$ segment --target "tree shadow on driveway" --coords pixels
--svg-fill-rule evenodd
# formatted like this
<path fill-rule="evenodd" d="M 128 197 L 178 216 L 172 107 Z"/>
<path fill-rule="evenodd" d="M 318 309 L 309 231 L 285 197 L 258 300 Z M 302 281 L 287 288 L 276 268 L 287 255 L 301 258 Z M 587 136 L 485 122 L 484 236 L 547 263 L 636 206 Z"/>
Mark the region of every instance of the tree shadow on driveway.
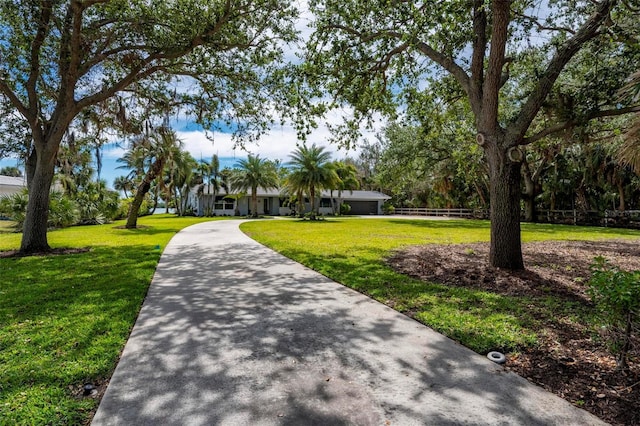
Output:
<path fill-rule="evenodd" d="M 237 228 L 239 223 L 211 222 L 193 226 L 179 233 L 165 250 L 144 305 L 116 371 L 94 420 L 95 425 L 127 424 L 252 425 L 334 425 L 515 424 L 596 424 L 598 420 L 478 355 L 397 312 L 281 256 L 246 237 Z"/>

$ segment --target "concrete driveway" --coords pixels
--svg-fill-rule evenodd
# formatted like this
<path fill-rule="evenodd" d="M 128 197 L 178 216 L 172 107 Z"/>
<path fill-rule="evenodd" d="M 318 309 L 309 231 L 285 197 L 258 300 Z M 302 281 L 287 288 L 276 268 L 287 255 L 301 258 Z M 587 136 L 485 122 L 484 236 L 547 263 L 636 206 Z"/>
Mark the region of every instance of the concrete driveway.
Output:
<path fill-rule="evenodd" d="M 240 232 L 239 221 L 215 221 L 192 226 L 178 233 L 165 249 L 140 314 L 92 424 L 96 426 L 109 425 L 598 425 L 601 421 L 453 341 L 373 300 L 342 286 L 262 246 Z"/>

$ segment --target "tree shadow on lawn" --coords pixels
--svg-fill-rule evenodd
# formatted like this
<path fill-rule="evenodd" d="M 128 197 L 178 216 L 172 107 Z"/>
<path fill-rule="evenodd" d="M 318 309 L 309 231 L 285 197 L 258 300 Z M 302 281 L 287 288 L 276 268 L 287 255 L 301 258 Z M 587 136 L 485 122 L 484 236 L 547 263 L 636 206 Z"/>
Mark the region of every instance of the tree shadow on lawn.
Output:
<path fill-rule="evenodd" d="M 409 225 L 422 228 L 439 229 L 448 229 L 452 228 L 459 229 L 459 228 L 466 229 L 490 229 L 490 222 L 486 220 L 467 220 L 463 219 L 441 220 L 417 219 L 381 219 L 388 223 L 399 225 Z"/>
<path fill-rule="evenodd" d="M 514 272 L 493 268 L 488 265 L 488 243 L 411 246 L 395 252 L 388 262 L 395 270 L 426 282 L 443 283 L 446 287 L 490 292 L 513 301 L 511 309 L 523 327 L 536 331 L 538 338 L 536 345 L 518 348 L 518 353 L 508 355 L 508 365 L 514 370 L 571 401 L 579 401 L 591 411 L 616 424 L 636 423 L 637 393 L 630 392 L 637 381 L 637 367 L 628 375 L 617 374 L 613 357 L 607 352 L 599 333 L 603 331 L 598 314 L 586 293 L 586 284 L 590 278 L 589 266 L 597 255 L 603 255 L 614 264 L 626 270 L 640 270 L 638 241 L 621 239 L 596 241 L 546 241 L 523 244 L 523 251 L 527 270 Z M 437 321 L 436 317 L 424 319 L 429 323 Z M 468 343 L 473 335 L 460 338 Z M 429 315 L 428 309 L 417 315 Z"/>
<path fill-rule="evenodd" d="M 565 234 L 572 232 L 587 232 L 593 235 L 594 238 L 605 238 L 608 236 L 613 236 L 617 237 L 624 236 L 640 237 L 640 233 L 638 230 L 621 228 L 601 227 L 592 226 L 594 227 L 569 225 L 536 223 L 527 223 L 523 222 L 521 225 L 522 232 L 531 233 L 537 233 L 546 235 Z M 386 219 L 387 222 L 391 224 L 416 226 L 421 228 L 436 229 L 463 229 L 490 230 L 491 226 L 491 222 L 487 220 L 455 219 L 451 220 L 407 219 Z"/>
<path fill-rule="evenodd" d="M 180 231 L 180 227 L 172 228 L 164 228 L 160 229 L 152 226 L 140 225 L 135 228 L 127 228 L 123 225 L 121 226 L 114 226 L 113 228 L 115 231 L 115 235 L 128 235 L 132 234 L 151 235 L 157 235 L 164 234 L 171 235 L 176 233 Z"/>
<path fill-rule="evenodd" d="M 382 305 L 306 269 L 289 269 L 291 261 L 255 243 L 221 243 L 214 249 L 204 244 L 180 245 L 181 257 L 172 257 L 168 251 L 158 267 L 155 280 L 113 379 L 94 422 L 98 426 L 109 421 L 133 424 L 175 423 L 298 424 L 438 424 L 485 423 L 490 420 L 515 424 L 546 424 L 569 419 L 553 409 L 560 401 L 483 358 Z M 569 409 L 572 421 L 581 421 L 582 412 Z M 211 241 L 221 240 L 214 229 L 209 231 Z"/>
<path fill-rule="evenodd" d="M 88 414 L 87 408 L 98 404 L 78 398 L 84 383 L 103 384 L 110 376 L 146 293 L 154 267 L 159 257 L 159 252 L 150 250 L 148 246 L 127 246 L 115 248 L 96 247 L 89 253 L 52 256 L 0 259 L 0 268 L 11 273 L 11 282 L 3 282 L 0 286 L 3 296 L 0 306 L 5 314 L 1 318 L 2 333 L 6 333 L 0 356 L 3 369 L 0 385 L 3 389 L 0 405 L 19 397 L 24 399 L 6 420 L 29 421 L 34 406 L 40 407 L 36 413 L 57 413 L 63 423 L 84 423 Z M 72 407 L 63 413 L 59 407 Z"/>

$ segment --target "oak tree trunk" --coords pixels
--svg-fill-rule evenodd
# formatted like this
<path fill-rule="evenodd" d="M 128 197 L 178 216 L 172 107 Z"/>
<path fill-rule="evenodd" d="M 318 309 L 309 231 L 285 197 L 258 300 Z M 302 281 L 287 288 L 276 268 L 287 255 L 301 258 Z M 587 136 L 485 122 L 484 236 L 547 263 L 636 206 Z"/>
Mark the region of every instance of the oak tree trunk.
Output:
<path fill-rule="evenodd" d="M 48 243 L 47 235 L 49 208 L 50 190 L 54 174 L 54 166 L 52 161 L 50 166 L 46 165 L 36 167 L 29 186 L 29 197 L 25 220 L 23 226 L 23 233 L 20 252 L 26 254 L 47 251 L 51 249 Z"/>
<path fill-rule="evenodd" d="M 29 197 L 25 219 L 23 226 L 23 232 L 20 249 L 20 253 L 27 254 L 47 251 L 51 248 L 48 243 L 47 234 L 49 209 L 50 189 L 53 181 L 55 161 L 57 149 L 51 149 L 49 145 L 40 144 L 41 149 L 37 152 L 34 150 L 27 161 L 26 165 L 28 180 Z"/>
<path fill-rule="evenodd" d="M 490 176 L 490 210 L 491 230 L 490 253 L 489 258 L 491 266 L 513 270 L 520 270 L 524 268 L 521 245 L 520 208 L 521 186 L 521 163 L 510 160 L 505 149 L 499 143 L 488 146 L 485 152 L 488 161 Z"/>

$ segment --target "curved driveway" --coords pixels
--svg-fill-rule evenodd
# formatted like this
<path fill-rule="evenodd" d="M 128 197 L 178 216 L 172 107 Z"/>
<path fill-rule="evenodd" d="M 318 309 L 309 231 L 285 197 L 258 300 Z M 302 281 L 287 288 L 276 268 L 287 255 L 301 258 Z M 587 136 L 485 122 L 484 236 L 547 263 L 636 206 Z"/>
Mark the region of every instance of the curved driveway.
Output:
<path fill-rule="evenodd" d="M 602 424 L 598 419 L 409 318 L 340 285 L 276 253 L 245 236 L 238 228 L 240 221 L 214 221 L 191 226 L 176 234 L 164 251 L 146 299 L 123 354 L 94 419 L 92 425 L 487 425 L 577 425 Z"/>

